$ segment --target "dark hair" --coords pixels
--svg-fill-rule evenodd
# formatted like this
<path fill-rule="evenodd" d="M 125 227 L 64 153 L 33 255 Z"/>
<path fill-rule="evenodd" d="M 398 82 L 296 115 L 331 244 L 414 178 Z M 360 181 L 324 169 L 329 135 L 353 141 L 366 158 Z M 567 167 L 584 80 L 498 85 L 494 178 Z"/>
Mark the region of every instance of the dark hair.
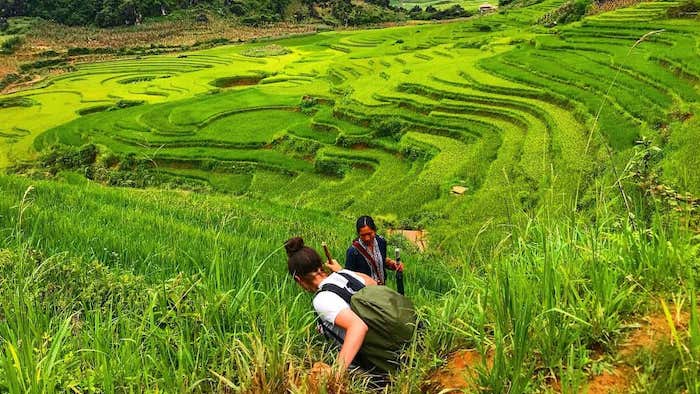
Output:
<path fill-rule="evenodd" d="M 377 228 L 372 217 L 368 216 L 362 216 L 357 219 L 356 224 L 356 230 L 359 235 L 360 230 L 366 226 L 369 226 L 372 230 L 377 231 Z"/>
<path fill-rule="evenodd" d="M 285 248 L 288 258 L 288 270 L 291 275 L 297 275 L 302 277 L 322 267 L 322 261 L 320 255 L 315 250 L 304 245 L 304 240 L 300 237 L 295 237 L 285 241 Z"/>

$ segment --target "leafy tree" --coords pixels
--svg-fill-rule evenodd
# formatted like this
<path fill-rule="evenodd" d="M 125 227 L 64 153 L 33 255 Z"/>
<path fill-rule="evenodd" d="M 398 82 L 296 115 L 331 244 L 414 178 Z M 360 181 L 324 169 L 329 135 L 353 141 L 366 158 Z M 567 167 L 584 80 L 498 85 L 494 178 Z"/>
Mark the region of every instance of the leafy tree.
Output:
<path fill-rule="evenodd" d="M 387 8 L 390 6 L 390 1 L 388 0 L 367 0 L 367 3 L 374 4 L 382 7 Z"/>

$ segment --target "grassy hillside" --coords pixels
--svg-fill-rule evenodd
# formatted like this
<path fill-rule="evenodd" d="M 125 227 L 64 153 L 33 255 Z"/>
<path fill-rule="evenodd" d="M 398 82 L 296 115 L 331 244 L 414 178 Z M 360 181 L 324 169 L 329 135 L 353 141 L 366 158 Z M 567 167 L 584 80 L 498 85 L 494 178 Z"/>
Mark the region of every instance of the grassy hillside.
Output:
<path fill-rule="evenodd" d="M 0 251 L 2 278 L 0 297 L 2 349 L 0 384 L 10 392 L 101 391 L 182 391 L 307 392 L 305 376 L 312 361 L 332 361 L 333 352 L 324 351 L 314 335 L 309 295 L 303 295 L 286 273 L 281 243 L 290 234 L 303 234 L 311 246 L 327 240 L 337 256 L 351 235 L 352 223 L 331 213 L 296 209 L 255 200 L 153 190 L 114 189 L 97 185 L 31 181 L 23 178 L 0 177 L 0 227 L 4 229 Z M 547 210 L 520 220 L 502 233 L 502 241 L 465 257 L 418 252 L 400 239 L 390 239 L 390 245 L 405 248 L 407 289 L 428 325 L 416 351 L 409 352 L 408 367 L 396 377 L 390 392 L 438 391 L 446 386 L 430 374 L 441 356 L 456 348 L 472 348 L 484 357 L 472 384 L 494 391 L 529 392 L 552 391 L 557 383 L 574 390 L 586 388 L 603 371 L 616 370 L 630 362 L 639 372 L 628 376 L 630 387 L 672 390 L 697 385 L 697 348 L 649 347 L 633 362 L 619 357 L 619 347 L 645 314 L 659 310 L 658 299 L 671 300 L 682 310 L 687 303 L 693 311 L 698 254 L 692 233 L 682 228 L 677 216 L 659 211 L 630 228 L 602 193 L 591 216 L 562 221 Z M 678 330 L 677 339 L 683 343 L 697 332 L 697 315 L 691 314 L 690 326 Z M 662 369 L 645 352 L 661 352 L 668 361 Z M 349 390 L 364 393 L 362 375 L 355 376 Z"/>
<path fill-rule="evenodd" d="M 468 22 L 435 24 L 353 32 L 332 32 L 277 41 L 224 47 L 181 55 L 140 57 L 121 61 L 82 65 L 74 72 L 55 77 L 42 87 L 4 97 L 2 163 L 7 166 L 57 142 L 75 145 L 93 142 L 118 155 L 132 154 L 151 162 L 159 169 L 218 183 L 212 178 L 236 177 L 236 193 L 261 196 L 286 204 L 328 208 L 354 215 L 370 210 L 396 225 L 448 227 L 464 224 L 473 225 L 465 234 L 473 234 L 488 217 L 503 220 L 508 213 L 499 196 L 508 195 L 523 208 L 538 206 L 551 188 L 558 204 L 578 203 L 594 169 L 591 164 L 609 156 L 603 146 L 623 155 L 643 136 L 657 140 L 681 122 L 673 115 L 697 100 L 696 21 L 687 19 L 667 19 L 665 10 L 677 3 L 645 3 L 592 17 L 562 28 L 548 29 L 530 25 L 560 2 L 549 1 Z M 448 193 L 452 185 L 467 186 L 469 193 L 456 199 Z M 218 168 L 215 175 L 202 176 L 201 170 Z M 278 181 L 291 185 L 286 189 L 275 188 Z M 425 212 L 436 212 L 437 218 L 425 218 Z M 331 190 L 343 191 L 343 197 L 332 196 Z M 436 231 L 434 237 L 450 236 Z"/>
<path fill-rule="evenodd" d="M 327 240 L 338 257 L 353 236 L 353 219 L 360 214 L 373 214 L 386 227 L 428 229 L 428 252 L 420 253 L 401 237 L 390 238 L 390 245 L 406 249 L 408 291 L 426 320 L 426 330 L 408 354 L 408 367 L 394 377 L 389 392 L 434 392 L 457 387 L 488 392 L 578 392 L 596 387 L 598 377 L 624 376 L 624 382 L 607 387 L 623 392 L 699 392 L 700 329 L 696 306 L 698 180 L 693 167 L 698 136 L 699 26 L 695 17 L 668 18 L 676 2 L 644 2 L 557 27 L 544 27 L 542 17 L 565 4 L 560 0 L 549 0 L 472 20 L 320 34 L 226 46 L 174 55 L 143 56 L 80 65 L 31 89 L 0 97 L 0 166 L 17 175 L 0 176 L 0 338 L 0 386 L 11 392 L 93 391 L 309 392 L 305 378 L 313 361 L 333 357 L 313 333 L 309 301 L 285 274 L 282 241 L 300 234 L 314 247 Z M 441 378 L 446 355 L 465 347 L 475 353 L 470 382 L 454 383 Z M 630 343 L 649 321 L 660 321 L 671 333 L 644 346 Z M 354 376 L 349 392 L 366 392 L 362 377 Z M 463 195 L 450 193 L 454 185 L 467 188 Z"/>

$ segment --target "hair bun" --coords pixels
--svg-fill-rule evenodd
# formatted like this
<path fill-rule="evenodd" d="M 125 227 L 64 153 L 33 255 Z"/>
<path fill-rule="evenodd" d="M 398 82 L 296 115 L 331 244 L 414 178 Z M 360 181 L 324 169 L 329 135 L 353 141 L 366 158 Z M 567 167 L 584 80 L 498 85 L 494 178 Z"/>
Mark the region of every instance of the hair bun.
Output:
<path fill-rule="evenodd" d="M 285 249 L 288 256 L 291 256 L 305 247 L 304 242 L 302 238 L 300 237 L 295 237 L 290 239 L 285 242 Z"/>

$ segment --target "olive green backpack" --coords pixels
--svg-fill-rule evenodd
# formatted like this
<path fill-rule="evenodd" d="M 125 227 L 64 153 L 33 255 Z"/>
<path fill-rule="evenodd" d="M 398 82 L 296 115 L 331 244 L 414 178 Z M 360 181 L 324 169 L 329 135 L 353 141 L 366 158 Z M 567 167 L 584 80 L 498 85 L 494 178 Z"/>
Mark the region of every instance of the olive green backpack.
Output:
<path fill-rule="evenodd" d="M 412 340 L 416 328 L 417 318 L 415 307 L 408 298 L 385 286 L 366 286 L 352 276 L 345 273 L 339 272 L 342 276 L 348 280 L 348 286 L 354 293 L 333 284 L 325 284 L 318 292 L 329 291 L 345 300 L 350 306 L 352 311 L 364 321 L 368 328 L 363 344 L 355 360 L 357 364 L 366 369 L 378 369 L 384 372 L 392 372 L 400 367 L 399 361 L 402 349 Z M 343 340 L 337 336 L 323 320 L 319 319 L 322 332 L 342 345 Z"/>

